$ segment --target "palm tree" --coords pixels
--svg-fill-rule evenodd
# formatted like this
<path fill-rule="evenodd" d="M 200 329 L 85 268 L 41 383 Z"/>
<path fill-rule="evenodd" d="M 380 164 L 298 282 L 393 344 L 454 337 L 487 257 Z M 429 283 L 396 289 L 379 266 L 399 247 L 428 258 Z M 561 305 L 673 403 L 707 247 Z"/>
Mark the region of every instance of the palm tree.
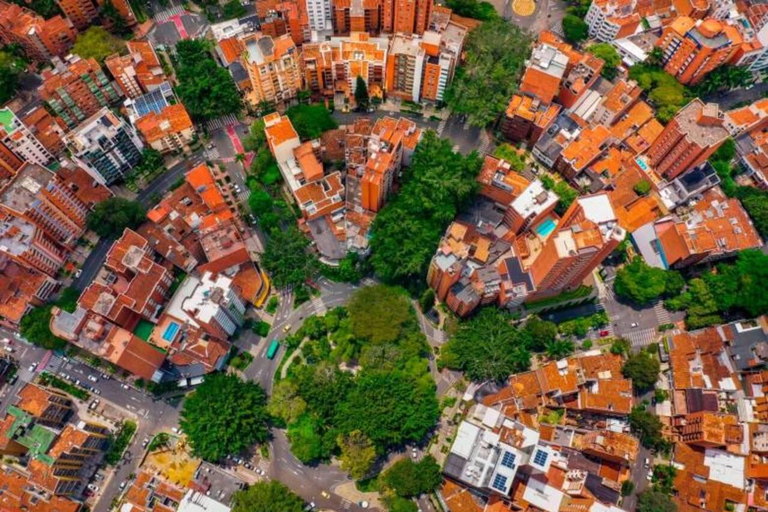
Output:
<path fill-rule="evenodd" d="M 561 359 L 571 354 L 574 349 L 573 341 L 562 339 L 556 339 L 545 344 L 545 351 L 548 357 L 552 359 Z"/>
<path fill-rule="evenodd" d="M 245 161 L 246 156 L 242 153 L 237 153 L 235 156 L 235 161 L 239 163 L 243 166 L 243 171 L 247 172 Z"/>

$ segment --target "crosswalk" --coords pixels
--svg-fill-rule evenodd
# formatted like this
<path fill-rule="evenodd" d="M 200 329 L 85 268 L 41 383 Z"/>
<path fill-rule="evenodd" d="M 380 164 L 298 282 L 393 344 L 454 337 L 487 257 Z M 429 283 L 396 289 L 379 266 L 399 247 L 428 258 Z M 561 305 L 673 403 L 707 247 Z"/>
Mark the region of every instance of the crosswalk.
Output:
<path fill-rule="evenodd" d="M 156 23 L 161 23 L 166 21 L 174 16 L 179 16 L 185 13 L 183 6 L 175 6 L 168 9 L 163 10 L 155 14 L 154 19 Z"/>
<path fill-rule="evenodd" d="M 662 301 L 659 301 L 654 304 L 653 308 L 659 323 L 659 325 L 662 325 L 671 323 L 671 319 L 668 311 L 664 307 Z"/>
<path fill-rule="evenodd" d="M 443 131 L 444 131 L 447 124 L 447 119 L 442 119 L 439 124 L 437 130 L 437 134 L 440 136 L 442 136 Z"/>
<path fill-rule="evenodd" d="M 624 337 L 629 339 L 632 348 L 636 350 L 643 348 L 657 341 L 658 337 L 658 330 L 654 327 L 631 332 Z"/>
<path fill-rule="evenodd" d="M 241 191 L 237 196 L 240 203 L 246 203 L 251 193 L 250 189 L 245 188 L 247 189 Z"/>
<path fill-rule="evenodd" d="M 342 509 L 344 510 L 348 510 L 351 508 L 352 502 L 346 499 L 342 499 Z"/>
<path fill-rule="evenodd" d="M 319 315 L 323 315 L 327 312 L 327 308 L 324 303 L 321 297 L 312 300 L 309 305 L 309 308 L 313 310 L 312 314 Z"/>
<path fill-rule="evenodd" d="M 206 122 L 206 127 L 209 132 L 219 129 L 224 129 L 228 126 L 238 123 L 237 117 L 233 114 L 229 114 Z"/>
<path fill-rule="evenodd" d="M 219 160 L 221 155 L 220 154 L 219 150 L 215 145 L 214 147 L 210 149 L 206 149 L 205 154 L 206 152 L 206 159 L 210 161 Z"/>
<path fill-rule="evenodd" d="M 482 129 L 480 136 L 480 144 L 478 148 L 478 154 L 483 155 L 489 153 L 493 143 L 490 137 L 486 131 Z"/>

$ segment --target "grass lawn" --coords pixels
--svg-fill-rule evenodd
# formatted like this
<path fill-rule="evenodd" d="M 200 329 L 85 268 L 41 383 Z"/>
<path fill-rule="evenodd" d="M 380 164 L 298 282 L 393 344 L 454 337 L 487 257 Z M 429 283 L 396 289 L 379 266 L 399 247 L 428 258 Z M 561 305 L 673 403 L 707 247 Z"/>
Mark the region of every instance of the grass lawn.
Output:
<path fill-rule="evenodd" d="M 154 328 L 153 324 L 145 320 L 141 320 L 136 327 L 134 331 L 135 335 L 144 341 L 148 341 L 149 338 Z"/>

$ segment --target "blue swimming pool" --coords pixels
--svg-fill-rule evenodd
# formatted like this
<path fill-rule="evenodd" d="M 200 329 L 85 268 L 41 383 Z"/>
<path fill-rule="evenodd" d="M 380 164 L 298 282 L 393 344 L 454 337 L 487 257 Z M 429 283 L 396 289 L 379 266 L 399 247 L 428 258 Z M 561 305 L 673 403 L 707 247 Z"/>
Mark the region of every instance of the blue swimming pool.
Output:
<path fill-rule="evenodd" d="M 638 165 L 643 171 L 647 171 L 649 169 L 648 168 L 645 162 L 642 158 L 638 157 L 634 159 Z"/>
<path fill-rule="evenodd" d="M 180 327 L 176 322 L 171 322 L 166 328 L 162 336 L 163 339 L 168 342 L 172 342 Z"/>
<path fill-rule="evenodd" d="M 556 224 L 552 218 L 548 218 L 537 226 L 535 230 L 539 236 L 545 237 L 549 235 L 555 228 Z"/>

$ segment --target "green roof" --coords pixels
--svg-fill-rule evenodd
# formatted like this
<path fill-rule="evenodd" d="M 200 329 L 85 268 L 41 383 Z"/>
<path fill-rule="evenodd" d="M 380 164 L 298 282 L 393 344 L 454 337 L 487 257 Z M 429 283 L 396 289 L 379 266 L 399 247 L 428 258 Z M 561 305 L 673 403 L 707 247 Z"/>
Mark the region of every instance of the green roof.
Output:
<path fill-rule="evenodd" d="M 49 465 L 53 463 L 53 460 L 47 453 L 57 437 L 56 432 L 43 426 L 34 423 L 34 417 L 15 406 L 11 405 L 7 412 L 15 418 L 14 422 L 9 432 L 9 436 L 28 449 L 30 457 L 41 461 Z"/>
<path fill-rule="evenodd" d="M 0 123 L 4 128 L 7 133 L 12 133 L 14 115 L 12 111 L 7 108 L 3 108 L 5 109 L 0 109 Z"/>

